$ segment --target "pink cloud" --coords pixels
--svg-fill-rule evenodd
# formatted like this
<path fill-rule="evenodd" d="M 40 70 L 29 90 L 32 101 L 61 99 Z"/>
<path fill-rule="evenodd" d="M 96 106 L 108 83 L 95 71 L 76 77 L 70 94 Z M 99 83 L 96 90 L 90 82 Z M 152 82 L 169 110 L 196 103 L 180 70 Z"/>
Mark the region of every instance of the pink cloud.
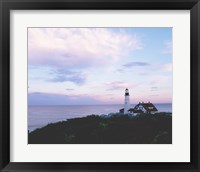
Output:
<path fill-rule="evenodd" d="M 114 33 L 111 29 L 101 28 L 29 28 L 28 33 L 28 57 L 30 65 L 44 65 L 62 67 L 87 67 L 103 65 L 110 64 L 115 61 L 122 57 L 122 54 L 128 53 L 129 50 L 133 50 L 142 48 L 140 42 L 136 36 L 129 35 L 125 33 Z"/>

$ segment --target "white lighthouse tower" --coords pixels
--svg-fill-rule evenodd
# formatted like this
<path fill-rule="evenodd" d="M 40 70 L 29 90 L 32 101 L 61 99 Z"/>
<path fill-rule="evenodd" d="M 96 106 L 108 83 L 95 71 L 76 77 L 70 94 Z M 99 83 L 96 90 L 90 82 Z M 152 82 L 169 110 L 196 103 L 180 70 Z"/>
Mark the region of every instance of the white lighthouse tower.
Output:
<path fill-rule="evenodd" d="M 125 97 L 124 110 L 124 114 L 128 114 L 128 110 L 130 109 L 129 94 L 129 91 L 126 87 L 125 92 Z"/>

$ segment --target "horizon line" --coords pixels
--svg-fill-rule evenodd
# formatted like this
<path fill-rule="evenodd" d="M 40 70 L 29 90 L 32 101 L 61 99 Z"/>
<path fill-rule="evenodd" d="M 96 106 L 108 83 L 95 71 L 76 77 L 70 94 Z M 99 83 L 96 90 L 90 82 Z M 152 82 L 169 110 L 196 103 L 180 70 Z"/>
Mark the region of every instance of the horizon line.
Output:
<path fill-rule="evenodd" d="M 115 103 L 117 104 L 69 104 L 61 105 L 63 104 L 59 105 L 58 104 L 46 105 L 38 105 L 40 104 L 36 105 L 27 105 L 30 106 L 96 106 L 100 105 L 98 106 L 105 105 L 125 105 L 123 104 L 119 104 Z M 149 103 L 158 104 L 172 104 L 172 102 L 160 103 L 155 103 L 151 102 Z M 139 103 L 140 102 L 136 103 L 129 104 L 131 105 L 135 105 Z M 149 102 L 145 102 L 143 103 L 147 103 Z"/>

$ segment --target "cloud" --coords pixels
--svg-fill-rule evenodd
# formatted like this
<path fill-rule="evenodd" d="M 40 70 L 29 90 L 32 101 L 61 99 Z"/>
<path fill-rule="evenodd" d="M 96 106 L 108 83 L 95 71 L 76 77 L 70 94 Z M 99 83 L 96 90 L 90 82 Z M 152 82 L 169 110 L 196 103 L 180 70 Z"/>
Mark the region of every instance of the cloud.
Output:
<path fill-rule="evenodd" d="M 118 90 L 125 90 L 127 88 L 132 89 L 130 88 L 135 88 L 143 83 L 139 83 L 133 84 L 121 81 L 116 81 L 114 82 L 106 83 L 105 87 L 106 86 L 108 88 L 107 91 Z"/>
<path fill-rule="evenodd" d="M 158 91 L 158 87 L 154 86 L 150 88 L 152 89 L 149 91 Z"/>
<path fill-rule="evenodd" d="M 53 82 L 68 82 L 66 81 L 72 82 L 76 84 L 80 85 L 85 83 L 85 78 L 79 75 L 75 75 L 77 74 L 68 76 L 63 75 L 59 75 L 53 78 L 48 80 L 48 81 Z"/>
<path fill-rule="evenodd" d="M 160 95 L 149 95 L 152 97 L 158 97 Z"/>
<path fill-rule="evenodd" d="M 40 92 L 33 92 L 28 94 L 28 105 L 80 105 L 87 105 L 96 104 L 100 103 L 100 101 L 91 96 L 85 95 L 68 95 L 56 94 Z"/>
<path fill-rule="evenodd" d="M 86 79 L 86 75 L 83 73 L 75 71 L 71 71 L 67 69 L 59 68 L 61 69 L 55 69 L 51 72 L 52 76 L 52 78 L 47 80 L 47 81 L 52 82 L 72 82 L 78 85 L 81 85 L 85 83 Z"/>
<path fill-rule="evenodd" d="M 137 75 L 146 76 L 150 73 L 142 72 Z"/>
<path fill-rule="evenodd" d="M 132 62 L 122 65 L 125 67 L 131 67 L 144 66 L 148 66 L 151 64 L 144 62 Z"/>
<path fill-rule="evenodd" d="M 130 86 L 128 83 L 123 82 L 119 81 L 115 81 L 115 82 L 108 83 L 106 84 L 108 88 L 107 90 L 122 90 Z"/>
<path fill-rule="evenodd" d="M 75 89 L 68 88 L 64 89 L 68 91 L 73 91 Z"/>
<path fill-rule="evenodd" d="M 172 41 L 166 41 L 164 44 L 164 49 L 162 50 L 162 54 L 172 54 Z"/>
<path fill-rule="evenodd" d="M 123 73 L 124 73 L 124 69 L 117 69 L 116 72 Z"/>
<path fill-rule="evenodd" d="M 80 68 L 93 67 L 95 66 L 111 64 L 119 59 L 124 54 L 137 49 L 141 49 L 141 44 L 137 37 L 132 34 L 130 35 L 125 32 L 113 32 L 112 29 L 104 28 L 28 28 L 28 60 L 30 65 L 36 65 L 60 67 Z"/>
<path fill-rule="evenodd" d="M 171 86 L 172 88 L 172 75 L 167 74 L 167 75 L 162 73 L 161 74 L 155 75 L 151 78 L 150 79 L 147 84 L 151 86 L 152 87 L 157 87 L 158 92 L 159 91 L 161 91 L 164 89 L 162 88 L 167 88 L 168 86 L 168 90 L 172 91 L 170 90 L 172 90 Z M 152 90 L 156 90 L 155 88 Z"/>

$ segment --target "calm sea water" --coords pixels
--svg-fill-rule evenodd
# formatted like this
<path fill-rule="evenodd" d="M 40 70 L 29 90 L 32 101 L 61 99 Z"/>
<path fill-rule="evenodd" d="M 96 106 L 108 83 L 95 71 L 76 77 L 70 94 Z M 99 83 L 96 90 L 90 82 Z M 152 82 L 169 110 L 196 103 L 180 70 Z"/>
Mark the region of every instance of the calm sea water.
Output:
<path fill-rule="evenodd" d="M 28 109 L 28 130 L 31 131 L 35 130 L 36 128 L 40 128 L 48 124 L 48 123 L 52 123 L 72 118 L 81 117 L 93 114 L 99 114 L 97 115 L 105 114 L 114 113 L 119 111 L 119 109 L 123 108 L 123 105 L 69 105 L 65 106 L 29 106 Z M 155 105 L 159 112 L 172 112 L 172 104 L 155 104 Z M 134 107 L 134 105 L 131 106 Z"/>

